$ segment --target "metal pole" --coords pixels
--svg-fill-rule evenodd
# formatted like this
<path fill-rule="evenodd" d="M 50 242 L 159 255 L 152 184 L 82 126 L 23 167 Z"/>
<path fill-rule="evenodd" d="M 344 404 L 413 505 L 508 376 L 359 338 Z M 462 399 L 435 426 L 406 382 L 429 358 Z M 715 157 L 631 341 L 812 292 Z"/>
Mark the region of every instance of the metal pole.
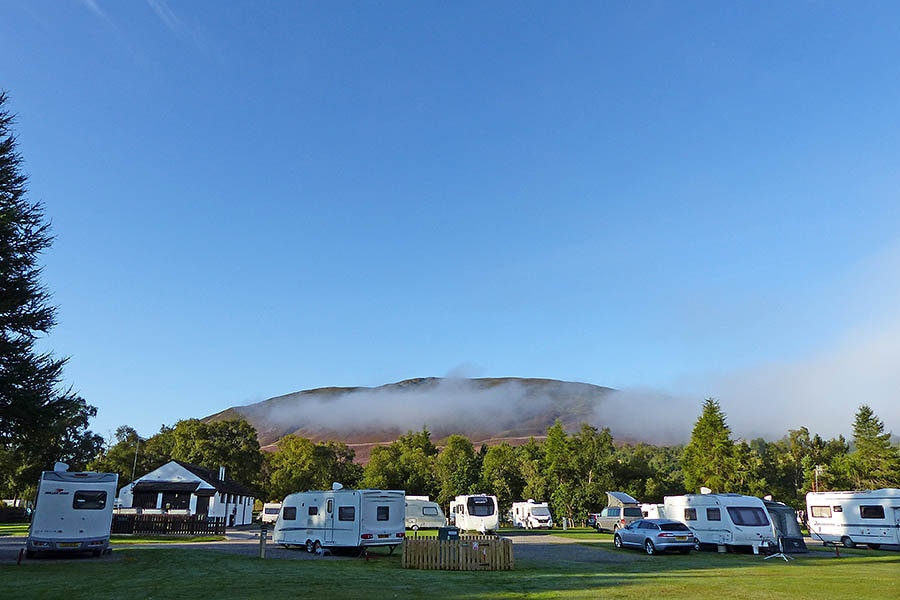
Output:
<path fill-rule="evenodd" d="M 260 559 L 265 559 L 266 542 L 267 532 L 267 524 L 263 523 L 260 529 L 259 555 Z"/>

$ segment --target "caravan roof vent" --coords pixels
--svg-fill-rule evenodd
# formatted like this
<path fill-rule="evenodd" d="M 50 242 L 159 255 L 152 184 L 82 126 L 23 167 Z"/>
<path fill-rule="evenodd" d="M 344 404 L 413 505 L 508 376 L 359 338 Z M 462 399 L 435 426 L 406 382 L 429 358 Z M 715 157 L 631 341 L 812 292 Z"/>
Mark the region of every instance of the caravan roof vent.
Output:
<path fill-rule="evenodd" d="M 342 484 L 338 482 L 334 482 L 332 485 L 332 490 L 338 490 L 343 489 L 343 485 Z"/>
<path fill-rule="evenodd" d="M 69 466 L 69 465 L 63 462 L 56 462 L 53 470 L 57 472 L 64 472 L 68 470 Z"/>

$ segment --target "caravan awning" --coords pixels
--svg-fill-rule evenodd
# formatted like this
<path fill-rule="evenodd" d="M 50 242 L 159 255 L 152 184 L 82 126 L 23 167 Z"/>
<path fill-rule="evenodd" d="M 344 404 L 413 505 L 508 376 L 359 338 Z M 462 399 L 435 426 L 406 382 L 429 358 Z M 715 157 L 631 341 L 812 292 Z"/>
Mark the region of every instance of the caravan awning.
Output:
<path fill-rule="evenodd" d="M 134 486 L 132 491 L 135 493 L 150 492 L 194 492 L 201 483 L 198 481 L 189 482 L 177 481 L 138 481 Z"/>

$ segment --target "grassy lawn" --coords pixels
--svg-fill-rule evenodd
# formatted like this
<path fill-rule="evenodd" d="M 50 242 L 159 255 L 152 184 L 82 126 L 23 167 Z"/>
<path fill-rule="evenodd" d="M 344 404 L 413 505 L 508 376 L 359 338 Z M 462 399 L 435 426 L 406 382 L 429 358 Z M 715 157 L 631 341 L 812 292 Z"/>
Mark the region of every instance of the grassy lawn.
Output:
<path fill-rule="evenodd" d="M 642 600 L 649 597 L 688 598 L 692 600 L 834 598 L 892 599 L 900 598 L 900 553 L 868 550 L 843 551 L 838 559 L 832 553 L 817 551 L 788 562 L 751 555 L 707 553 L 649 557 L 637 551 L 621 553 L 619 561 L 573 562 L 553 563 L 517 560 L 515 572 L 447 572 L 402 570 L 399 556 L 376 551 L 370 559 L 262 560 L 258 558 L 190 548 L 122 548 L 116 549 L 111 559 L 36 560 L 18 565 L 0 564 L 0 589 L 3 597 L 69 599 L 205 597 L 212 594 L 217 600 L 262 597 L 269 599 L 320 596 L 331 598 L 385 597 L 390 598 L 502 599 L 521 598 L 549 599 L 614 598 Z"/>
<path fill-rule="evenodd" d="M 29 523 L 0 523 L 0 537 L 7 536 L 26 536 L 28 532 Z"/>

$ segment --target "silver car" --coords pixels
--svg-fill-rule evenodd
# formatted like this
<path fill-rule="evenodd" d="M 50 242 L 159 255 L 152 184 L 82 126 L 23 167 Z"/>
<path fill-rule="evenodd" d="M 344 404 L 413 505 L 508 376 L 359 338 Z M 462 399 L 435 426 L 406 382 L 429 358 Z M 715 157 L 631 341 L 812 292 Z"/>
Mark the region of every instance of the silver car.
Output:
<path fill-rule="evenodd" d="M 671 550 L 675 550 L 687 555 L 694 547 L 695 537 L 692 531 L 683 522 L 667 519 L 642 519 L 630 523 L 622 528 L 618 529 L 614 536 L 614 545 L 618 548 L 629 546 L 642 548 L 650 555 Z"/>

